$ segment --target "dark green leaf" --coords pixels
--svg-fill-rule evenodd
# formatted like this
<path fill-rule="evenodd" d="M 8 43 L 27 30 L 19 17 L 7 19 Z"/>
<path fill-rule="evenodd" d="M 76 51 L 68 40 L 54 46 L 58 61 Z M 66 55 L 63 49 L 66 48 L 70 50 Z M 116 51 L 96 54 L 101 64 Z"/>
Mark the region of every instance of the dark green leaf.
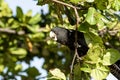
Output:
<path fill-rule="evenodd" d="M 86 22 L 87 23 L 82 23 L 79 28 L 79 30 L 82 32 L 86 32 L 84 33 L 89 32 L 89 29 L 90 25 Z"/>
<path fill-rule="evenodd" d="M 81 80 L 82 76 L 79 75 L 81 75 L 80 64 L 76 64 L 74 67 L 74 80 Z"/>
<path fill-rule="evenodd" d="M 31 67 L 26 70 L 28 75 L 29 76 L 33 78 L 34 78 L 39 75 L 40 75 L 40 74 L 36 68 L 35 67 Z"/>
<path fill-rule="evenodd" d="M 108 0 L 95 0 L 96 5 L 98 9 L 103 10 L 105 10 L 107 8 Z"/>
<path fill-rule="evenodd" d="M 74 73 L 74 80 L 90 80 L 90 78 L 89 74 L 82 71 L 81 68 L 80 64 L 76 64 L 75 66 L 74 64 L 74 71 L 73 69 Z"/>
<path fill-rule="evenodd" d="M 85 35 L 85 39 L 89 47 L 94 45 L 94 44 L 98 43 L 102 44 L 103 42 L 101 38 L 101 36 L 100 38 L 97 34 L 90 32 L 83 34 Z"/>
<path fill-rule="evenodd" d="M 38 0 L 38 1 L 37 5 L 41 5 L 41 6 L 46 4 L 50 2 L 50 0 Z"/>
<path fill-rule="evenodd" d="M 17 13 L 16 14 L 17 18 L 21 21 L 23 20 L 23 14 L 24 16 L 22 9 L 19 7 L 17 7 L 16 11 Z"/>

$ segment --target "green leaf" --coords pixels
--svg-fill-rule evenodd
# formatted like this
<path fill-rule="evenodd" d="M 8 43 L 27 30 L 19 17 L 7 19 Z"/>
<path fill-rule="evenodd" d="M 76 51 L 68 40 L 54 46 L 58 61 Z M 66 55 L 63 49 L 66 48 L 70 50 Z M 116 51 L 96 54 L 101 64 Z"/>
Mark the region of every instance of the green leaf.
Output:
<path fill-rule="evenodd" d="M 17 64 L 14 69 L 15 69 L 15 71 L 21 70 L 22 69 L 22 65 L 21 64 Z"/>
<path fill-rule="evenodd" d="M 5 27 L 5 26 L 4 22 L 0 21 L 0 27 Z"/>
<path fill-rule="evenodd" d="M 120 0 L 113 0 L 112 6 L 115 10 L 119 11 L 120 9 Z"/>
<path fill-rule="evenodd" d="M 63 72 L 61 72 L 58 68 L 54 68 L 56 69 L 50 70 L 50 72 L 53 76 L 54 78 L 62 80 L 60 79 L 65 80 L 66 80 L 66 78 Z"/>
<path fill-rule="evenodd" d="M 37 14 L 30 19 L 28 23 L 33 25 L 34 24 L 38 23 L 41 19 L 40 16 L 39 12 L 38 14 Z"/>
<path fill-rule="evenodd" d="M 82 75 L 81 77 L 80 74 L 81 76 L 80 64 L 76 64 L 75 66 L 74 64 L 74 80 L 81 80 Z"/>
<path fill-rule="evenodd" d="M 86 21 L 91 25 L 95 25 L 96 23 L 95 15 L 96 11 L 95 8 L 91 7 L 88 9 L 88 12 L 86 16 Z"/>
<path fill-rule="evenodd" d="M 101 30 L 105 28 L 105 23 L 104 25 L 105 22 L 103 21 L 107 19 L 102 15 L 99 13 L 97 11 L 95 15 L 97 16 L 95 16 L 98 28 L 98 30 Z"/>
<path fill-rule="evenodd" d="M 31 67 L 26 70 L 28 75 L 29 76 L 33 78 L 34 78 L 39 75 L 40 75 L 39 71 L 34 67 Z"/>
<path fill-rule="evenodd" d="M 98 44 L 97 44 L 93 46 L 88 50 L 86 57 L 89 58 L 87 59 L 93 63 L 97 63 L 101 61 L 102 60 L 100 60 L 103 55 L 105 50 L 104 47 Z"/>
<path fill-rule="evenodd" d="M 90 2 L 88 3 L 94 2 L 94 0 L 86 0 L 86 2 Z"/>
<path fill-rule="evenodd" d="M 11 54 L 19 56 L 26 56 L 27 55 L 27 51 L 23 48 L 10 48 L 9 50 Z"/>
<path fill-rule="evenodd" d="M 103 10 L 105 10 L 107 8 L 108 0 L 95 0 L 96 5 L 98 9 Z"/>
<path fill-rule="evenodd" d="M 83 69 L 82 67 L 81 69 L 81 64 L 77 63 L 79 64 L 75 64 L 74 67 L 73 72 L 74 70 L 74 79 L 72 80 L 90 80 L 90 75 L 87 73 L 81 70 L 82 69 Z M 86 68 L 84 68 L 84 69 L 85 69 Z M 87 68 L 87 70 L 88 70 L 88 69 Z"/>
<path fill-rule="evenodd" d="M 88 33 L 84 33 L 85 39 L 89 47 L 90 47 L 97 43 L 103 44 L 103 42 L 101 38 L 101 36 L 100 38 L 97 34 L 90 32 L 86 32 Z"/>
<path fill-rule="evenodd" d="M 114 29 L 112 28 L 116 27 L 116 25 L 118 22 L 118 20 L 117 20 L 113 22 L 109 22 L 107 25 L 107 27 L 110 29 Z"/>
<path fill-rule="evenodd" d="M 85 33 L 88 32 L 89 32 L 89 28 L 90 26 L 86 21 L 85 23 L 81 23 L 79 29 L 80 31 Z"/>
<path fill-rule="evenodd" d="M 101 80 L 105 79 L 108 75 L 109 72 L 108 71 L 104 71 L 99 69 L 93 69 L 91 72 L 91 77 L 95 79 L 96 80 Z"/>
<path fill-rule="evenodd" d="M 39 41 L 45 37 L 45 34 L 41 32 L 41 33 L 29 34 L 29 35 L 32 40 Z"/>
<path fill-rule="evenodd" d="M 29 29 L 28 30 L 34 33 L 38 32 L 39 30 L 39 25 L 35 25 L 31 26 L 25 26 Z"/>
<path fill-rule="evenodd" d="M 32 10 L 29 10 L 26 14 L 26 16 L 32 16 Z"/>
<path fill-rule="evenodd" d="M 120 59 L 120 54 L 118 50 L 114 49 L 110 48 L 112 49 L 108 49 L 107 48 L 106 53 L 103 57 L 103 65 L 112 65 L 113 64 Z"/>
<path fill-rule="evenodd" d="M 38 1 L 37 5 L 41 5 L 42 6 L 49 3 L 51 1 L 49 0 L 38 0 Z"/>
<path fill-rule="evenodd" d="M 11 10 L 6 2 L 2 2 L 1 4 L 0 11 L 0 18 L 1 16 L 8 17 L 12 17 L 12 10 Z"/>
<path fill-rule="evenodd" d="M 0 73 L 3 72 L 4 68 L 4 65 L 0 64 Z"/>
<path fill-rule="evenodd" d="M 79 68 L 83 71 L 89 73 L 91 72 L 91 69 L 90 68 L 86 68 L 82 67 L 84 68 Z"/>
<path fill-rule="evenodd" d="M 16 14 L 17 18 L 21 21 L 23 20 L 23 14 L 24 16 L 22 9 L 19 7 L 17 7 L 16 11 L 17 13 Z"/>
<path fill-rule="evenodd" d="M 69 0 L 74 3 L 77 3 L 82 0 Z"/>

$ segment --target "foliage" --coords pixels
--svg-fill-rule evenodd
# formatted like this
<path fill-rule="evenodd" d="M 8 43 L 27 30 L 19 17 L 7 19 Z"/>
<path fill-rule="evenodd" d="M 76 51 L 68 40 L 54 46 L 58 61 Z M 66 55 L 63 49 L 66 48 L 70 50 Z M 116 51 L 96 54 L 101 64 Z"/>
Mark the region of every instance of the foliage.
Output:
<path fill-rule="evenodd" d="M 36 77 L 40 74 L 36 68 L 34 67 L 30 67 L 26 70 L 22 70 L 22 66 L 21 63 L 25 62 L 29 65 L 30 65 L 30 61 L 36 56 L 40 58 L 44 58 L 45 62 L 44 63 L 43 68 L 50 72 L 48 78 L 48 79 L 63 80 L 67 79 L 70 72 L 69 68 L 74 54 L 71 54 L 71 53 L 67 47 L 62 45 L 61 46 L 57 45 L 57 43 L 49 39 L 49 32 L 51 28 L 57 26 L 61 26 L 70 29 L 75 29 L 76 21 L 76 15 L 73 8 L 70 7 L 55 1 L 58 1 L 56 0 L 38 0 L 38 5 L 43 5 L 48 4 L 49 6 L 49 11 L 46 15 L 45 13 L 44 15 L 43 10 L 41 14 L 36 13 L 38 14 L 32 16 L 32 12 L 31 10 L 26 13 L 23 13 L 22 9 L 19 7 L 16 8 L 16 14 L 17 15 L 13 16 L 12 11 L 4 0 L 0 0 L 0 72 L 4 79 L 15 79 L 15 76 L 19 76 L 24 80 L 32 80 L 37 79 Z M 87 55 L 86 55 L 80 58 L 83 60 L 79 62 L 74 65 L 73 73 L 74 71 L 74 76 L 73 76 L 75 80 L 89 80 L 91 76 L 93 78 L 96 80 L 100 80 L 105 79 L 110 71 L 108 66 L 113 64 L 118 60 L 120 59 L 120 53 L 119 55 L 120 47 L 120 25 L 119 21 L 120 19 L 120 15 L 115 12 L 120 10 L 120 1 L 118 0 L 60 0 L 62 1 L 66 4 L 71 5 L 76 7 L 80 18 L 80 22 L 78 26 L 79 31 L 84 32 L 85 38 L 89 48 Z M 24 72 L 26 72 L 27 76 L 19 74 Z M 2 71 L 6 68 L 7 68 L 7 72 Z M 57 68 L 53 70 L 49 70 L 53 68 Z M 37 64 L 40 65 L 40 63 Z"/>

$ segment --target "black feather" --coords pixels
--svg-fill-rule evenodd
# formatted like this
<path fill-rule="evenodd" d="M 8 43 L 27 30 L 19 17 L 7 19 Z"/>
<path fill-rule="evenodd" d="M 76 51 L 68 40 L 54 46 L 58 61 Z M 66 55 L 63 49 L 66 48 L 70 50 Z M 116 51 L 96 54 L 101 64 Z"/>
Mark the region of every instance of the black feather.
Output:
<path fill-rule="evenodd" d="M 51 30 L 51 31 L 55 33 L 57 36 L 57 42 L 58 42 L 69 47 L 71 50 L 75 50 L 75 45 L 74 47 L 75 43 L 75 30 L 69 30 L 64 28 L 58 27 L 56 27 Z M 82 56 L 86 54 L 88 50 L 88 47 L 85 40 L 84 35 L 83 33 L 78 31 L 77 33 L 78 39 L 77 38 L 78 46 L 79 46 L 77 50 L 78 50 L 79 57 L 80 56 Z"/>

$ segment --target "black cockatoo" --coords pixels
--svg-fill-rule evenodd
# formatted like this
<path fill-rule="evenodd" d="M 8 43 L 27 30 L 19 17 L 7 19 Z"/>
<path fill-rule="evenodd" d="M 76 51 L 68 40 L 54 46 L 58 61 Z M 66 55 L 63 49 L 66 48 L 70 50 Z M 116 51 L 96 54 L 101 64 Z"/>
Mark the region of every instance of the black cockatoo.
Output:
<path fill-rule="evenodd" d="M 64 28 L 58 27 L 56 27 L 52 29 L 50 33 L 50 37 L 59 43 L 60 43 L 69 47 L 71 51 L 72 50 L 75 50 L 75 30 L 69 30 Z M 77 33 L 78 39 L 77 38 L 78 48 L 77 49 L 79 56 L 82 56 L 86 54 L 88 50 L 88 47 L 85 40 L 84 35 L 83 33 L 78 31 Z"/>
<path fill-rule="evenodd" d="M 51 29 L 50 33 L 50 37 L 54 40 L 57 41 L 57 42 L 62 44 L 65 45 L 71 49 L 69 50 L 75 50 L 75 45 L 74 47 L 75 43 L 75 30 L 66 29 L 61 27 L 53 27 L 55 28 Z M 78 40 L 77 38 L 78 47 L 77 50 L 80 57 L 85 55 L 86 54 L 87 54 L 88 49 L 89 49 L 87 45 L 85 40 L 84 35 L 82 32 L 77 31 Z M 110 66 L 109 65 L 112 74 L 117 78 L 119 79 L 117 80 L 120 80 L 120 61 L 119 59 L 116 63 Z"/>

